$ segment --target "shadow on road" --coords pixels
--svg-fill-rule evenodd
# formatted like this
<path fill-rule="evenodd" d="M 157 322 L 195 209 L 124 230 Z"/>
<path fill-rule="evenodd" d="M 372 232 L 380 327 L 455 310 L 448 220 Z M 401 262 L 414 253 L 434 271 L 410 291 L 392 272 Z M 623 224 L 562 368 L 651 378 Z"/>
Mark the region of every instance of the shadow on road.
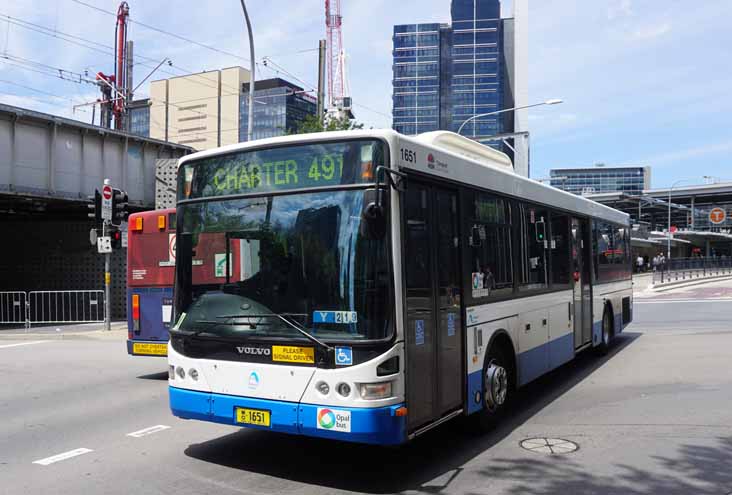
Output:
<path fill-rule="evenodd" d="M 138 376 L 135 378 L 141 379 L 152 380 L 167 381 L 169 377 L 168 371 L 162 371 L 162 372 L 143 375 Z"/>
<path fill-rule="evenodd" d="M 504 493 L 520 495 L 591 494 L 616 495 L 724 495 L 732 493 L 732 471 L 729 464 L 732 459 L 732 437 L 716 438 L 717 446 L 683 445 L 672 457 L 658 456 L 653 457 L 659 469 L 653 472 L 620 462 L 609 462 L 608 474 L 589 473 L 586 467 L 575 461 L 576 457 L 566 456 L 559 462 L 551 457 L 536 457 L 530 461 L 511 459 L 495 459 L 479 472 L 486 478 L 486 486 L 493 480 L 510 480 L 514 482 Z"/>
<path fill-rule="evenodd" d="M 378 494 L 415 490 L 427 493 L 439 493 L 458 477 L 464 464 L 489 449 L 523 424 L 531 417 L 578 384 L 636 340 L 641 334 L 624 332 L 617 340 L 609 354 L 601 359 L 589 352 L 583 353 L 571 362 L 521 389 L 517 395 L 509 416 L 492 433 L 480 435 L 472 431 L 470 417 L 446 423 L 400 448 L 385 448 L 243 429 L 229 435 L 187 447 L 185 454 L 193 458 L 231 468 L 324 487 Z M 561 470 L 567 463 L 553 463 L 547 459 L 545 469 Z M 522 469 L 539 469 L 543 462 L 525 464 Z M 541 492 L 526 491 L 525 493 L 556 493 L 551 491 Z M 581 467 L 576 465 L 577 475 L 582 474 Z M 498 467 L 508 472 L 510 467 Z M 485 476 L 495 476 L 490 471 Z"/>

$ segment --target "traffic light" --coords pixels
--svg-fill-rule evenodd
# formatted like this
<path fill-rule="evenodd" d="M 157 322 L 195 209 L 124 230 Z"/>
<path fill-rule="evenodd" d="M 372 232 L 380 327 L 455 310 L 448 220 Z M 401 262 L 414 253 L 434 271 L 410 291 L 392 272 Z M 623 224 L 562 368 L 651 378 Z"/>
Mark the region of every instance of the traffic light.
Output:
<path fill-rule="evenodd" d="M 546 238 L 546 224 L 542 216 L 540 220 L 536 222 L 535 226 L 536 230 L 536 241 L 539 243 L 543 243 Z"/>
<path fill-rule="evenodd" d="M 120 229 L 114 226 L 112 226 L 107 230 L 107 234 L 110 238 L 112 250 L 122 249 L 122 233 Z"/>
<path fill-rule="evenodd" d="M 88 198 L 90 202 L 87 206 L 91 210 L 88 214 L 88 217 L 95 220 L 94 221 L 97 225 L 101 223 L 101 211 L 102 197 L 98 189 L 95 189 L 95 193 L 94 196 L 89 196 Z"/>
<path fill-rule="evenodd" d="M 118 189 L 113 189 L 112 202 L 112 218 L 111 223 L 114 225 L 120 225 L 124 221 L 126 221 L 129 213 L 128 210 L 128 194 L 125 192 Z"/>

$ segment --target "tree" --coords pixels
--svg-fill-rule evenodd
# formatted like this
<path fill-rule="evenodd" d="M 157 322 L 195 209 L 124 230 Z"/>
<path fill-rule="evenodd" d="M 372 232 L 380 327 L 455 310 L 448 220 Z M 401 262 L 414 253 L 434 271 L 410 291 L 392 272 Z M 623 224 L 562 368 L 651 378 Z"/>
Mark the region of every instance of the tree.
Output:
<path fill-rule="evenodd" d="M 337 118 L 327 119 L 327 123 L 322 122 L 325 119 L 320 119 L 315 115 L 307 115 L 304 120 L 299 123 L 294 133 L 295 134 L 299 134 L 332 131 L 355 130 L 363 129 L 364 125 L 363 123 L 358 123 L 345 117 L 341 118 Z"/>

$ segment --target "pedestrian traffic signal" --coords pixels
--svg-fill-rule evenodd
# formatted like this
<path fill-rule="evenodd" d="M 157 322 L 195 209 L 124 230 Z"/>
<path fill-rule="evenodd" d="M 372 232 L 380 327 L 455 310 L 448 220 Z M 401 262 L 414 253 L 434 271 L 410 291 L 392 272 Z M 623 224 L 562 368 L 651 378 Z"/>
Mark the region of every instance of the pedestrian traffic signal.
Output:
<path fill-rule="evenodd" d="M 113 189 L 112 202 L 112 217 L 111 224 L 119 226 L 124 221 L 126 221 L 129 213 L 128 210 L 128 194 L 125 192 L 118 189 Z"/>
<path fill-rule="evenodd" d="M 98 189 L 95 189 L 95 193 L 94 196 L 89 196 L 88 198 L 90 202 L 86 206 L 91 210 L 88 214 L 88 218 L 94 219 L 95 224 L 101 224 L 101 211 L 102 197 Z"/>

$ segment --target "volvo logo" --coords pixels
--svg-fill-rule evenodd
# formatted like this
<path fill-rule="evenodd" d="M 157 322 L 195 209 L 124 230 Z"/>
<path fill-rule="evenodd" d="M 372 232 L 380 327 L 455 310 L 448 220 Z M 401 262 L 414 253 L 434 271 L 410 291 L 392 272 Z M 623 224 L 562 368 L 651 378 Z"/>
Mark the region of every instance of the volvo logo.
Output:
<path fill-rule="evenodd" d="M 249 347 L 237 346 L 236 349 L 239 354 L 253 355 L 257 355 L 270 356 L 271 354 L 271 349 L 267 348 L 253 347 Z"/>

